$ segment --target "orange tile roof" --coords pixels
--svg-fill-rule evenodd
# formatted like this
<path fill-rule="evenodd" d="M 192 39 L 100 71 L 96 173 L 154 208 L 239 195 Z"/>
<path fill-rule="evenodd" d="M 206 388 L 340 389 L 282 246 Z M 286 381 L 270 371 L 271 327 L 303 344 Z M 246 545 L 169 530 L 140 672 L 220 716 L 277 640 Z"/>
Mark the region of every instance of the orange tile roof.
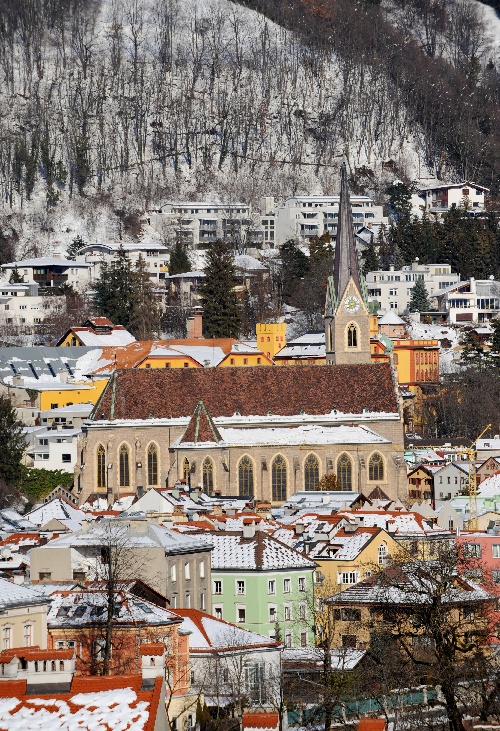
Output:
<path fill-rule="evenodd" d="M 30 647 L 25 647 L 13 648 L 0 652 L 0 663 L 10 663 L 14 657 L 16 657 L 31 661 L 36 661 L 64 659 L 71 659 L 74 654 L 74 650 L 66 649 L 54 649 L 50 650 L 46 649 L 42 649 L 37 646 Z"/>
<path fill-rule="evenodd" d="M 137 692 L 141 690 L 142 684 L 142 675 L 122 675 L 118 676 L 75 676 L 71 684 L 71 694 L 84 693 L 88 693 L 98 691 L 113 690 L 123 688 L 131 688 Z"/>
<path fill-rule="evenodd" d="M 143 643 L 140 647 L 140 655 L 163 655 L 165 652 L 165 645 L 158 643 Z"/>
<path fill-rule="evenodd" d="M 244 713 L 242 719 L 242 728 L 261 728 L 265 729 L 270 728 L 277 728 L 279 721 L 279 716 L 277 712 L 265 713 L 267 712 L 258 712 L 256 713 Z"/>
<path fill-rule="evenodd" d="M 23 679 L 21 680 L 4 680 L 0 682 L 0 698 L 9 698 L 14 697 L 18 698 L 26 694 L 27 680 Z"/>
<path fill-rule="evenodd" d="M 5 546 L 9 544 L 18 544 L 27 540 L 33 540 L 40 541 L 40 537 L 39 533 L 15 533 L 11 534 L 4 539 L 0 541 L 0 546 Z"/>
<path fill-rule="evenodd" d="M 387 723 L 386 719 L 382 718 L 363 718 L 359 720 L 358 727 L 358 731 L 383 731 L 387 728 Z"/>

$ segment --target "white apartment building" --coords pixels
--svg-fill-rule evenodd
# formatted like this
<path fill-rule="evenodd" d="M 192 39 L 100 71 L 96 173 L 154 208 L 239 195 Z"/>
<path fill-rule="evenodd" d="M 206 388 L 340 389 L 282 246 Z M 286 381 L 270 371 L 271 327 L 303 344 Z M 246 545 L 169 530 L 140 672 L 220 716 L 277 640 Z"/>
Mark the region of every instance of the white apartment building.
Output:
<path fill-rule="evenodd" d="M 487 322 L 500 312 L 500 282 L 493 279 L 481 280 L 471 279 L 462 281 L 436 292 L 436 298 L 439 311 L 448 314 L 448 324 L 476 323 Z"/>
<path fill-rule="evenodd" d="M 412 196 L 412 205 L 414 214 L 421 215 L 424 210 L 438 219 L 442 219 L 444 215 L 450 208 L 459 207 L 466 205 L 469 210 L 471 215 L 480 214 L 485 210 L 485 193 L 489 193 L 489 189 L 472 182 L 463 182 L 463 183 L 435 186 L 424 188 Z"/>
<path fill-rule="evenodd" d="M 264 244 L 272 248 L 279 247 L 290 239 L 297 240 L 307 243 L 313 237 L 329 233 L 334 240 L 336 238 L 340 195 L 331 196 L 299 196 L 287 199 L 283 206 L 274 207 L 272 198 L 263 199 L 261 206 L 266 213 L 261 218 Z M 370 227 L 378 222 L 388 224 L 388 219 L 383 216 L 383 206 L 375 206 L 370 197 L 351 195 L 350 199 L 352 208 L 354 229 L 355 233 L 365 227 Z"/>
<path fill-rule="evenodd" d="M 10 279 L 12 272 L 17 269 L 19 275 L 23 277 L 25 283 L 35 283 L 41 288 L 57 288 L 64 284 L 70 285 L 77 290 L 84 290 L 89 282 L 91 274 L 91 265 L 85 262 L 78 262 L 55 256 L 53 257 L 43 257 L 9 263 L 1 266 L 2 271 L 6 279 Z"/>
<path fill-rule="evenodd" d="M 204 248 L 219 238 L 231 238 L 245 243 L 259 246 L 262 242 L 263 234 L 260 226 L 254 224 L 251 217 L 251 210 L 249 205 L 241 203 L 216 203 L 203 201 L 191 202 L 166 203 L 159 211 L 148 211 L 148 220 L 153 227 L 172 242 L 180 239 L 184 244 L 192 248 Z"/>
<path fill-rule="evenodd" d="M 76 257 L 76 261 L 89 266 L 91 281 L 99 278 L 102 264 L 111 262 L 116 259 L 117 251 L 122 247 L 134 267 L 141 255 L 144 260 L 147 270 L 153 283 L 158 284 L 168 276 L 169 262 L 169 249 L 163 245 L 156 243 L 120 243 L 99 243 L 86 245 L 80 249 Z"/>
<path fill-rule="evenodd" d="M 61 470 L 72 474 L 77 460 L 77 442 L 82 433 L 80 429 L 70 429 L 59 426 L 55 428 L 48 428 L 44 426 L 26 427 L 24 431 L 25 437 L 28 444 L 26 452 L 28 466 L 50 470 Z"/>
<path fill-rule="evenodd" d="M 392 266 L 389 271 L 377 271 L 369 272 L 366 277 L 366 284 L 369 297 L 379 302 L 381 306 L 379 311 L 381 315 L 393 310 L 399 314 L 405 314 L 408 310 L 412 291 L 416 281 L 424 281 L 432 305 L 437 293 L 442 290 L 460 282 L 460 275 L 452 273 L 450 265 L 440 264 L 422 264 L 416 259 L 411 266 L 405 266 L 400 270 L 395 270 Z"/>
<path fill-rule="evenodd" d="M 0 279 L 0 328 L 7 327 L 11 331 L 15 328 L 24 333 L 37 332 L 42 321 L 50 314 L 65 307 L 65 297 L 46 297 L 39 295 L 39 286 L 36 282 L 18 283 L 14 284 Z"/>

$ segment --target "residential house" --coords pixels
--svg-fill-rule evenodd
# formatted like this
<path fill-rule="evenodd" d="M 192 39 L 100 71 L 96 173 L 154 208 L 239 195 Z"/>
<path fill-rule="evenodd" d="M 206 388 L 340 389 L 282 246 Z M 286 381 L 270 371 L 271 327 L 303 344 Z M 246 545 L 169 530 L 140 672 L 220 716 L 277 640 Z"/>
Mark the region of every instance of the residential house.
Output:
<path fill-rule="evenodd" d="M 488 457 L 488 458 L 476 464 L 476 483 L 479 484 L 487 478 L 500 471 L 500 457 L 497 458 L 493 457 Z"/>
<path fill-rule="evenodd" d="M 45 597 L 33 589 L 19 585 L 0 577 L 0 614 L 1 650 L 10 650 L 14 648 L 29 647 L 37 645 L 42 648 L 47 648 L 47 614 L 49 602 Z"/>
<path fill-rule="evenodd" d="M 31 553 L 31 578 L 37 581 L 70 581 L 94 580 L 100 569 L 101 549 L 119 544 L 124 564 L 120 569 L 127 578 L 140 578 L 162 594 L 168 596 L 173 610 L 177 607 L 198 608 L 211 612 L 212 587 L 210 561 L 211 547 L 209 541 L 201 541 L 196 537 L 182 535 L 142 518 L 127 516 L 127 519 L 103 519 L 96 523 L 84 522 L 81 530 L 50 541 L 43 547 L 33 549 Z"/>
<path fill-rule="evenodd" d="M 467 487 L 469 472 L 469 463 L 462 461 L 453 461 L 440 467 L 432 466 L 428 468 L 433 474 L 434 478 L 434 491 L 436 502 L 453 498 L 458 494 L 462 494 Z"/>
<path fill-rule="evenodd" d="M 435 502 L 434 483 L 434 475 L 431 469 L 427 468 L 424 464 L 421 464 L 408 473 L 409 491 L 408 491 L 410 501 L 427 502 L 433 506 Z"/>
<path fill-rule="evenodd" d="M 175 613 L 183 619 L 181 631 L 189 635 L 189 657 L 191 669 L 191 691 L 204 694 L 206 705 L 221 709 L 232 703 L 237 703 L 244 696 L 259 706 L 272 704 L 281 667 L 281 646 L 278 642 L 234 624 L 216 618 L 198 610 L 180 609 Z"/>
<path fill-rule="evenodd" d="M 214 616 L 242 627 L 250 631 L 265 635 L 272 639 L 276 638 L 276 625 L 279 624 L 285 646 L 309 646 L 313 641 L 311 630 L 311 616 L 315 562 L 269 535 L 256 529 L 255 522 L 249 518 L 244 521 L 243 531 L 199 532 L 192 534 L 209 541 L 213 548 L 212 557 L 212 603 Z"/>
<path fill-rule="evenodd" d="M 42 257 L 14 262 L 1 265 L 5 277 L 9 278 L 15 269 L 26 283 L 36 283 L 42 290 L 58 288 L 64 285 L 70 285 L 78 291 L 85 291 L 90 282 L 91 274 L 91 265 L 84 262 L 78 262 L 60 257 Z"/>
<path fill-rule="evenodd" d="M 99 279 L 103 263 L 109 265 L 116 260 L 118 250 L 123 249 L 130 261 L 131 265 L 135 266 L 141 256 L 152 283 L 158 285 L 163 284 L 169 270 L 169 249 L 163 244 L 152 242 L 147 243 L 137 242 L 130 243 L 122 242 L 116 243 L 103 243 L 87 244 L 80 249 L 76 256 L 76 261 L 91 266 L 91 277 L 92 281 Z"/>
<path fill-rule="evenodd" d="M 87 320 L 79 327 L 72 327 L 59 339 L 56 345 L 60 347 L 65 346 L 80 347 L 84 346 L 91 347 L 103 347 L 124 346 L 135 342 L 136 338 L 121 325 L 114 325 L 107 317 L 95 317 Z"/>
<path fill-rule="evenodd" d="M 485 323 L 492 319 L 500 312 L 499 282 L 492 279 L 480 280 L 471 278 L 441 289 L 435 292 L 439 312 L 444 314 L 449 324 L 460 324 Z"/>
<path fill-rule="evenodd" d="M 485 208 L 485 194 L 489 193 L 489 189 L 470 181 L 466 181 L 461 183 L 440 185 L 422 188 L 411 198 L 415 214 L 420 214 L 425 211 L 438 220 L 442 220 L 447 211 L 452 208 L 465 207 L 470 215 L 484 214 Z"/>
<path fill-rule="evenodd" d="M 77 446 L 81 433 L 81 429 L 71 429 L 60 425 L 56 427 L 25 427 L 24 432 L 25 440 L 27 444 L 24 460 L 27 466 L 52 470 L 60 470 L 66 472 L 73 473 L 77 458 Z"/>

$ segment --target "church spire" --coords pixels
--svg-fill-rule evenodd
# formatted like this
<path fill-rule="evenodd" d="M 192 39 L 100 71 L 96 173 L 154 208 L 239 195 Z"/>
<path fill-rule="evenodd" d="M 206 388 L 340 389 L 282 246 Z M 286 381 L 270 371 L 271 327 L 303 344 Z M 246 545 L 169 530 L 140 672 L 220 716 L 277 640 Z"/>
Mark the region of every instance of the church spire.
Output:
<path fill-rule="evenodd" d="M 337 303 L 340 301 L 351 278 L 361 294 L 363 291 L 354 237 L 352 212 L 348 187 L 346 162 L 342 162 L 340 170 L 341 176 L 340 198 L 334 262 L 333 282 Z"/>

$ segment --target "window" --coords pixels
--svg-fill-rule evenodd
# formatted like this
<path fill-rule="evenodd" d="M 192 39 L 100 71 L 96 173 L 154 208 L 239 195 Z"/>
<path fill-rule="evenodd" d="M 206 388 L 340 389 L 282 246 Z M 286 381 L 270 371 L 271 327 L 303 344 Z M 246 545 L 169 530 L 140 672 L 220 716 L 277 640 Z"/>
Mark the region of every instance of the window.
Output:
<path fill-rule="evenodd" d="M 268 607 L 269 613 L 269 623 L 275 623 L 277 620 L 277 609 L 275 605 L 271 605 Z"/>
<path fill-rule="evenodd" d="M 299 592 L 305 592 L 306 590 L 306 578 L 304 577 L 299 577 L 298 582 L 298 588 Z"/>
<path fill-rule="evenodd" d="M 186 457 L 183 462 L 183 478 L 189 485 L 190 477 L 190 466 L 189 461 Z"/>
<path fill-rule="evenodd" d="M 356 636 L 354 635 L 342 635 L 342 646 L 343 648 L 354 649 L 356 648 Z"/>
<path fill-rule="evenodd" d="M 268 594 L 275 594 L 276 592 L 276 582 L 274 579 L 268 581 Z"/>
<path fill-rule="evenodd" d="M 355 571 L 349 572 L 338 572 L 338 583 L 347 585 L 352 584 L 356 584 L 359 580 L 359 572 Z"/>
<path fill-rule="evenodd" d="M 184 575 L 186 580 L 190 580 L 190 562 L 185 562 L 184 569 Z"/>
<path fill-rule="evenodd" d="M 199 575 L 200 579 L 204 579 L 205 577 L 205 562 L 203 561 L 202 560 L 199 564 Z"/>
<path fill-rule="evenodd" d="M 303 647 L 307 647 L 307 631 L 301 631 L 300 636 L 300 646 Z"/>
<path fill-rule="evenodd" d="M 236 612 L 237 616 L 237 622 L 240 623 L 245 623 L 246 621 L 246 608 L 244 607 L 238 607 Z"/>
<path fill-rule="evenodd" d="M 369 480 L 373 481 L 384 480 L 384 465 L 382 456 L 378 453 L 374 453 L 370 458 L 369 465 Z"/>
<path fill-rule="evenodd" d="M 292 610 L 290 605 L 286 604 L 284 606 L 284 620 L 287 621 L 291 621 L 292 617 Z"/>
<path fill-rule="evenodd" d="M 170 573 L 171 575 L 171 581 L 175 583 L 177 580 L 177 567 L 174 563 L 171 567 Z"/>
<path fill-rule="evenodd" d="M 104 660 L 105 648 L 106 641 L 102 638 L 97 638 L 99 639 L 94 640 L 93 647 L 94 654 L 96 660 L 100 661 Z"/>
<path fill-rule="evenodd" d="M 2 631 L 2 649 L 9 649 L 11 648 L 12 636 L 12 629 L 9 627 L 5 627 Z"/>
<path fill-rule="evenodd" d="M 306 620 L 307 618 L 307 605 L 304 601 L 299 604 L 299 619 L 302 620 Z"/>
<path fill-rule="evenodd" d="M 158 485 L 158 449 L 156 444 L 152 443 L 148 446 L 147 454 L 148 476 L 148 485 L 153 486 Z"/>
<path fill-rule="evenodd" d="M 254 489 L 254 484 L 253 461 L 246 455 L 240 459 L 238 468 L 238 472 L 239 494 L 242 496 L 253 497 Z"/>
<path fill-rule="evenodd" d="M 243 580 L 237 580 L 236 585 L 236 591 L 237 595 L 244 595 L 245 593 L 245 581 Z"/>
<path fill-rule="evenodd" d="M 387 547 L 385 544 L 381 544 L 378 548 L 378 564 L 380 565 L 384 565 L 386 561 L 387 555 Z"/>
<path fill-rule="evenodd" d="M 119 456 L 119 481 L 120 487 L 130 487 L 129 462 L 129 450 L 128 445 L 124 444 L 120 447 Z"/>
<path fill-rule="evenodd" d="M 214 580 L 213 584 L 214 590 L 214 594 L 218 595 L 222 594 L 222 581 L 220 580 Z"/>
<path fill-rule="evenodd" d="M 97 488 L 106 488 L 106 454 L 104 446 L 100 444 L 97 449 Z"/>
<path fill-rule="evenodd" d="M 185 598 L 185 607 L 189 609 L 190 607 L 191 609 L 191 597 L 189 593 L 186 593 Z"/>
<path fill-rule="evenodd" d="M 472 543 L 464 543 L 464 553 L 465 557 L 470 558 L 481 558 L 482 553 L 480 544 Z"/>
<path fill-rule="evenodd" d="M 492 547 L 492 554 L 493 558 L 500 558 L 500 544 L 493 544 Z"/>
<path fill-rule="evenodd" d="M 290 593 L 291 591 L 291 579 L 287 578 L 288 579 L 284 579 L 283 584 L 283 592 L 286 593 Z"/>
<path fill-rule="evenodd" d="M 337 477 L 340 483 L 343 490 L 350 491 L 352 488 L 352 465 L 351 460 L 347 454 L 343 453 L 339 458 L 337 464 Z"/>
<path fill-rule="evenodd" d="M 203 462 L 202 471 L 202 481 L 203 491 L 207 494 L 212 496 L 214 488 L 213 473 L 213 462 L 211 458 L 207 457 Z"/>
<path fill-rule="evenodd" d="M 33 625 L 31 624 L 25 624 L 23 633 L 24 645 L 26 647 L 31 647 L 29 646 L 33 644 Z"/>
<path fill-rule="evenodd" d="M 71 458 L 71 454 L 63 453 L 62 456 L 62 463 L 71 463 L 72 459 Z"/>
<path fill-rule="evenodd" d="M 205 610 L 205 595 L 206 594 L 202 593 L 200 595 L 200 607 L 199 605 L 200 610 Z"/>
<path fill-rule="evenodd" d="M 286 632 L 285 635 L 285 643 L 284 643 L 286 648 L 291 648 L 292 646 L 292 636 L 291 632 Z"/>
<path fill-rule="evenodd" d="M 316 490 L 319 483 L 319 459 L 313 454 L 309 454 L 306 458 L 304 465 L 304 489 L 307 491 Z"/>
<path fill-rule="evenodd" d="M 341 621 L 354 621 L 361 622 L 361 610 L 353 608 L 341 608 Z"/>
<path fill-rule="evenodd" d="M 500 570 L 493 570 L 492 573 L 492 580 L 494 584 L 500 584 Z"/>
<path fill-rule="evenodd" d="M 272 465 L 272 501 L 285 501 L 287 494 L 287 469 L 285 460 L 283 456 L 279 455 L 274 458 Z"/>
<path fill-rule="evenodd" d="M 223 618 L 223 611 L 221 606 L 215 606 L 214 609 L 214 615 L 216 619 L 222 620 Z"/>
<path fill-rule="evenodd" d="M 351 323 L 348 327 L 347 334 L 347 342 L 348 348 L 357 348 L 358 343 L 357 326 Z"/>

